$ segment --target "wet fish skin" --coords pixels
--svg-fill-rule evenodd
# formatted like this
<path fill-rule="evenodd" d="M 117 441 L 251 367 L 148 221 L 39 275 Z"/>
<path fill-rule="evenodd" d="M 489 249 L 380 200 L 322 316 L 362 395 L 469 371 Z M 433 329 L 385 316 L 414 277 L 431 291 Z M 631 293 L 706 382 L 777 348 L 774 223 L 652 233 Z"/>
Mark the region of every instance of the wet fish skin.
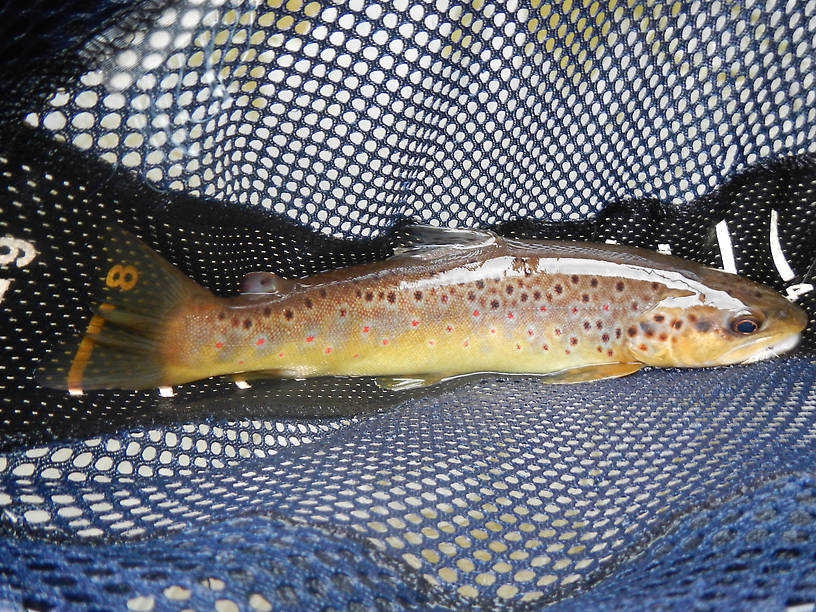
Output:
<path fill-rule="evenodd" d="M 184 278 L 177 270 L 156 275 L 172 287 L 177 299 L 166 308 L 150 309 L 156 325 L 138 351 L 149 371 L 129 382 L 122 374 L 108 375 L 97 364 L 107 350 L 105 337 L 116 328 L 89 334 L 94 350 L 77 377 L 76 355 L 62 365 L 62 375 L 74 368 L 72 382 L 51 374 L 44 382 L 90 389 L 130 384 L 137 388 L 175 385 L 216 375 L 263 371 L 271 376 L 290 377 L 375 375 L 437 380 L 466 373 L 486 371 L 553 375 L 552 380 L 580 380 L 626 374 L 644 365 L 694 367 L 738 363 L 793 347 L 808 319 L 803 311 L 769 288 L 743 278 L 669 256 L 624 246 L 502 239 L 487 231 L 419 230 L 424 242 L 385 261 L 337 270 L 290 282 L 269 273 L 256 273 L 243 284 L 248 293 L 228 298 L 217 297 Z M 162 260 L 136 239 L 117 229 L 116 247 L 110 249 L 109 263 L 150 270 Z M 117 311 L 120 326 L 123 312 L 144 316 L 144 305 L 134 308 L 127 292 L 112 292 L 102 298 Z M 756 321 L 757 330 L 749 335 L 734 330 L 735 321 Z"/>

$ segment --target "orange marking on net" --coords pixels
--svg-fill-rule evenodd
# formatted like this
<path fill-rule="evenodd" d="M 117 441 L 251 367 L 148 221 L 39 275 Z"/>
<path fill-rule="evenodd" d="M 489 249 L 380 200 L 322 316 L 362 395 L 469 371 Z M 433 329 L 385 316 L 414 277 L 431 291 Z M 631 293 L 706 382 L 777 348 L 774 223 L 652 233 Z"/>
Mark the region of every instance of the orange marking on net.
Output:
<path fill-rule="evenodd" d="M 98 315 L 94 315 L 89 323 L 84 336 L 78 347 L 67 376 L 67 385 L 69 392 L 76 394 L 81 391 L 81 387 L 83 375 L 91 356 L 94 346 L 94 340 L 90 337 L 101 332 L 105 322 L 104 318 Z M 112 310 L 115 306 L 108 304 L 102 304 L 99 310 Z"/>

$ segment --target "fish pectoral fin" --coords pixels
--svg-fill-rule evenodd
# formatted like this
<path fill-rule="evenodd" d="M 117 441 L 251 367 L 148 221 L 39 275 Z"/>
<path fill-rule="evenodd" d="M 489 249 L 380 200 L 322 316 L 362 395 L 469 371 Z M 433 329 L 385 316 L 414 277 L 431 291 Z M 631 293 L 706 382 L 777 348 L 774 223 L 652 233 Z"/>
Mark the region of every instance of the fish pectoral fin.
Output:
<path fill-rule="evenodd" d="M 275 274 L 270 272 L 250 272 L 245 275 L 240 284 L 240 293 L 245 294 L 257 294 L 282 295 L 291 291 L 295 285 L 296 281 L 282 278 Z"/>
<path fill-rule="evenodd" d="M 426 387 L 440 382 L 446 379 L 446 375 L 432 374 L 417 376 L 408 376 L 378 377 L 374 380 L 380 388 L 392 391 L 402 391 L 416 389 Z"/>
<path fill-rule="evenodd" d="M 410 225 L 401 229 L 397 234 L 397 246 L 394 251 L 395 256 L 423 259 L 432 259 L 436 257 L 440 249 L 446 251 L 488 247 L 502 243 L 502 238 L 490 231 L 486 230 L 459 229 L 436 227 L 423 225 Z"/>
<path fill-rule="evenodd" d="M 612 364 L 606 364 L 583 366 L 564 370 L 545 375 L 541 378 L 542 382 L 550 384 L 566 384 L 593 381 L 602 379 L 622 377 L 633 373 L 645 366 L 641 363 L 614 363 Z"/>

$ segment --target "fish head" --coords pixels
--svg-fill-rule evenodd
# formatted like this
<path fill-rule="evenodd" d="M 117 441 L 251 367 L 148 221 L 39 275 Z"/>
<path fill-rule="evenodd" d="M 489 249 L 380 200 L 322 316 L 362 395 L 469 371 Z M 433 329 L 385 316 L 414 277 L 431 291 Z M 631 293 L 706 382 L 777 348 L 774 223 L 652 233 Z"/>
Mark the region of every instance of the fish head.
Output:
<path fill-rule="evenodd" d="M 661 296 L 628 331 L 629 347 L 635 359 L 649 365 L 668 367 L 702 367 L 749 363 L 772 358 L 795 348 L 808 321 L 806 312 L 770 288 L 742 277 L 702 266 L 696 266 L 685 273 L 681 271 L 663 284 Z"/>

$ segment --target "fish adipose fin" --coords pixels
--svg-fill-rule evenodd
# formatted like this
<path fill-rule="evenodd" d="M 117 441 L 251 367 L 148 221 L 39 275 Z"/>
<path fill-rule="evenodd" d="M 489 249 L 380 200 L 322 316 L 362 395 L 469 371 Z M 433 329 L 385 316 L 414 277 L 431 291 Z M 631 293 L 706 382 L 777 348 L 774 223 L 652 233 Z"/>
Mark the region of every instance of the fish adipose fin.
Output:
<path fill-rule="evenodd" d="M 444 228 L 422 225 L 411 225 L 403 229 L 404 240 L 394 251 L 394 256 L 417 258 L 430 260 L 438 256 L 439 250 L 454 251 L 466 249 L 483 248 L 501 244 L 502 238 L 490 231 L 486 230 L 458 229 Z"/>
<path fill-rule="evenodd" d="M 162 386 L 164 365 L 161 349 L 164 339 L 163 328 L 168 313 L 191 298 L 211 296 L 210 292 L 195 283 L 133 235 L 121 228 L 113 226 L 105 229 L 100 278 L 102 288 L 96 297 L 98 306 L 83 335 L 48 357 L 38 372 L 37 381 L 44 386 L 77 392 L 84 390 L 120 388 L 138 389 Z"/>
<path fill-rule="evenodd" d="M 621 377 L 634 373 L 645 366 L 641 363 L 615 363 L 613 364 L 591 365 L 567 369 L 542 376 L 540 381 L 550 384 L 567 384 L 585 382 L 603 379 Z"/>

